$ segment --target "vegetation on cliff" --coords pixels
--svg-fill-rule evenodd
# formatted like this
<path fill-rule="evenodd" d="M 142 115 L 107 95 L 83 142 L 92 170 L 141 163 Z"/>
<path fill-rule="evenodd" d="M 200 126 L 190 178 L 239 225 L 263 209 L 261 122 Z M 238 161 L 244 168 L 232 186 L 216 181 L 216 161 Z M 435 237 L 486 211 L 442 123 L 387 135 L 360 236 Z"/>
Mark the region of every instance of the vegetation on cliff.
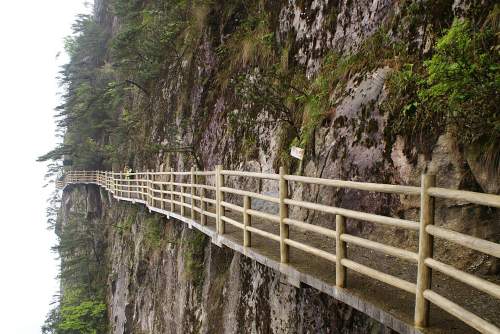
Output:
<path fill-rule="evenodd" d="M 336 116 L 336 107 L 349 93 L 346 87 L 349 82 L 360 81 L 377 68 L 389 66 L 394 72 L 386 83 L 387 97 L 381 107 L 386 117 L 385 131 L 386 159 L 390 160 L 393 145 L 398 137 L 405 141 L 405 153 L 414 163 L 421 152 L 429 156 L 438 137 L 446 131 L 451 131 L 461 146 L 473 149 L 498 171 L 500 160 L 498 21 L 499 6 L 486 1 L 482 8 L 471 7 L 460 19 L 453 20 L 452 1 L 401 1 L 379 28 L 349 50 L 327 44 L 308 51 L 318 63 L 316 70 L 310 73 L 298 50 L 305 50 L 293 29 L 285 31 L 280 26 L 282 5 L 274 1 L 244 1 L 174 0 L 170 1 L 102 0 L 95 14 L 79 16 L 73 26 L 74 34 L 66 39 L 66 50 L 70 57 L 60 74 L 64 103 L 56 108 L 58 129 L 62 143 L 39 159 L 54 161 L 50 173 L 57 174 L 65 168 L 121 170 L 126 166 L 145 169 L 155 167 L 169 159 L 181 161 L 183 166 L 196 164 L 202 169 L 207 161 L 202 158 L 203 143 L 216 145 L 221 163 L 241 166 L 242 162 L 255 159 L 266 149 L 259 134 L 262 129 L 279 134 L 274 167 L 286 166 L 293 172 L 300 172 L 303 165 L 291 160 L 288 153 L 292 144 L 306 149 L 305 162 L 314 158 L 315 135 L 319 127 L 345 127 L 345 119 Z M 106 278 L 105 268 L 94 247 L 91 225 L 82 230 L 83 217 L 73 217 L 72 223 L 57 231 L 60 241 L 55 250 L 61 255 L 61 279 L 63 293 L 57 306 L 49 313 L 44 333 L 104 332 L 106 312 L 104 301 Z M 194 238 L 185 247 L 187 258 L 185 271 L 195 286 L 201 284 L 199 255 L 206 240 Z M 160 222 L 157 218 L 146 221 L 145 245 L 154 250 L 165 242 L 160 236 Z M 333 35 L 338 13 L 337 3 L 329 2 L 328 16 L 324 18 L 321 29 Z M 296 4 L 310 15 L 315 15 L 310 1 L 301 1 Z M 361 131 L 378 131 L 378 123 L 366 121 Z M 118 227 L 125 234 L 134 221 L 128 219 Z M 364 106 L 363 115 L 369 114 L 374 106 Z"/>
<path fill-rule="evenodd" d="M 392 125 L 386 131 L 390 138 L 388 145 L 392 143 L 398 135 L 408 137 L 407 144 L 415 141 L 428 153 L 432 147 L 429 147 L 446 128 L 454 133 L 459 143 L 474 148 L 492 170 L 498 171 L 500 164 L 500 151 L 497 146 L 500 141 L 500 98 L 498 94 L 500 87 L 500 57 L 498 51 L 498 39 L 500 7 L 495 7 L 479 27 L 468 20 L 455 20 L 453 24 L 437 42 L 432 57 L 420 64 L 407 63 L 394 73 L 389 81 L 389 96 L 384 105 L 389 114 L 389 119 Z M 411 148 L 407 145 L 407 155 L 411 154 Z"/>
<path fill-rule="evenodd" d="M 65 138 L 60 145 L 39 160 L 61 160 L 77 169 L 107 169 L 133 165 L 145 167 L 155 156 L 181 153 L 203 168 L 198 145 L 215 113 L 216 104 L 223 98 L 226 105 L 220 122 L 226 123 L 240 153 L 236 159 L 252 159 L 260 145 L 256 131 L 260 127 L 272 128 L 276 125 L 281 133 L 280 154 L 276 164 L 295 168 L 286 153 L 292 144 L 307 148 L 312 144 L 317 127 L 335 118 L 335 106 L 344 93 L 345 83 L 377 67 L 388 65 L 397 70 L 389 82 L 389 96 L 383 108 L 389 116 L 386 134 L 388 156 L 397 135 L 407 138 L 407 155 L 412 156 L 412 145 L 417 145 L 416 153 L 427 153 L 444 130 L 463 124 L 466 131 L 456 136 L 461 144 L 477 146 L 494 161 L 498 161 L 498 98 L 495 93 L 498 89 L 498 6 L 487 6 L 480 10 L 470 10 L 467 17 L 451 25 L 451 3 L 444 1 L 433 3 L 433 13 L 425 11 L 426 6 L 406 0 L 387 23 L 352 52 L 325 51 L 318 71 L 312 76 L 306 77 L 306 67 L 299 62 L 293 34 L 278 35 L 279 6 L 271 3 L 232 1 L 221 5 L 208 1 L 152 1 L 114 0 L 103 2 L 100 12 L 90 16 L 80 16 L 74 25 L 74 34 L 66 40 L 66 48 L 71 58 L 61 73 L 61 82 L 66 91 L 64 104 L 58 107 L 58 125 Z M 416 28 L 426 22 L 434 47 L 422 52 L 414 43 Z M 212 69 L 200 73 L 199 63 L 212 62 Z M 207 41 L 216 53 L 205 55 Z M 335 19 L 334 8 L 325 24 Z"/>

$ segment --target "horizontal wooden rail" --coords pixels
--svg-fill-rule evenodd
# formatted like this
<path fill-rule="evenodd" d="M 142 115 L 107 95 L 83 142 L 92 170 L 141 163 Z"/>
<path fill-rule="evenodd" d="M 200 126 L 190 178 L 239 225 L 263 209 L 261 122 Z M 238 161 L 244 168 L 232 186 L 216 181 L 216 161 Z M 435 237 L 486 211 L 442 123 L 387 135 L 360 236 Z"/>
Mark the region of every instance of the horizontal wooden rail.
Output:
<path fill-rule="evenodd" d="M 192 186 L 196 188 L 203 189 L 207 190 L 214 191 L 216 190 L 215 186 L 206 185 L 202 184 L 193 184 Z"/>
<path fill-rule="evenodd" d="M 215 176 L 216 174 L 216 172 L 214 171 L 194 171 L 194 175 L 201 176 Z"/>
<path fill-rule="evenodd" d="M 225 207 L 226 208 L 233 210 L 237 212 L 243 212 L 243 207 L 236 205 L 223 201 L 221 201 L 221 205 Z"/>
<path fill-rule="evenodd" d="M 351 235 L 347 234 L 342 234 L 340 237 L 341 240 L 355 245 L 382 252 L 386 254 L 394 256 L 414 263 L 418 263 L 418 254 L 413 252 L 398 248 L 386 245 L 376 242 Z"/>
<path fill-rule="evenodd" d="M 412 221 L 396 218 L 389 217 L 373 214 L 361 212 L 314 203 L 308 202 L 289 199 L 285 199 L 285 203 L 289 205 L 293 205 L 326 213 L 337 215 L 341 215 L 350 218 L 374 223 L 378 223 L 413 230 L 418 230 L 418 223 Z"/>
<path fill-rule="evenodd" d="M 495 243 L 490 241 L 474 237 L 447 229 L 439 227 L 432 225 L 426 226 L 426 231 L 433 236 L 441 238 L 484 253 L 500 258 L 500 244 Z"/>
<path fill-rule="evenodd" d="M 190 171 L 184 172 L 177 172 L 173 171 L 175 172 L 165 172 L 165 174 L 176 175 L 187 176 L 191 175 L 191 172 Z"/>
<path fill-rule="evenodd" d="M 252 209 L 248 209 L 247 212 L 249 215 L 254 216 L 268 220 L 274 222 L 279 223 L 280 218 L 279 217 L 279 216 L 271 214 L 256 210 Z"/>
<path fill-rule="evenodd" d="M 201 214 L 205 215 L 212 218 L 216 218 L 216 214 L 212 212 L 203 210 L 201 208 L 195 207 L 193 209 Z"/>
<path fill-rule="evenodd" d="M 391 193 L 409 195 L 420 195 L 420 187 L 405 186 L 384 184 L 370 183 L 359 182 L 338 180 L 310 177 L 291 175 L 286 175 L 285 178 L 286 180 L 291 181 L 328 186 L 341 188 L 345 188 L 368 191 L 386 193 Z"/>
<path fill-rule="evenodd" d="M 451 266 L 435 260 L 431 258 L 427 258 L 425 261 L 426 264 L 433 269 L 437 270 L 444 274 L 457 280 L 467 284 L 477 289 L 489 294 L 494 297 L 500 299 L 500 286 L 486 280 L 457 269 Z"/>
<path fill-rule="evenodd" d="M 238 228 L 243 230 L 244 229 L 244 225 L 243 224 L 238 222 L 235 220 L 225 216 L 221 216 L 221 219 L 226 222 Z"/>
<path fill-rule="evenodd" d="M 281 167 L 279 174 L 223 170 L 220 165 L 213 171 L 198 171 L 193 168 L 189 171 L 134 172 L 70 171 L 56 181 L 56 186 L 62 190 L 66 185 L 80 183 L 101 185 L 120 200 L 143 203 L 151 209 L 178 217 L 179 208 L 183 219 L 195 222 L 198 215 L 201 225 L 207 225 L 207 217 L 215 220 L 215 235 L 225 234 L 225 223 L 240 229 L 243 234 L 243 247 L 251 247 L 252 234 L 278 242 L 281 263 L 290 263 L 289 247 L 308 253 L 312 260 L 316 257 L 336 263 L 332 268 L 332 275 L 335 271 L 337 287 L 344 288 L 346 284 L 346 273 L 348 269 L 415 295 L 415 326 L 424 328 L 428 322 L 429 303 L 433 303 L 483 333 L 500 333 L 497 327 L 433 291 L 430 284 L 432 269 L 490 295 L 500 300 L 500 286 L 494 283 L 433 259 L 433 237 L 440 238 L 489 255 L 500 258 L 500 244 L 434 225 L 434 198 L 441 198 L 500 208 L 500 196 L 466 191 L 440 188 L 435 186 L 435 178 L 431 175 L 424 175 L 420 187 L 335 180 L 303 176 L 289 175 Z M 419 222 L 294 199 L 288 193 L 288 181 L 340 188 L 383 193 L 421 196 L 421 214 Z M 346 233 L 346 219 L 364 221 L 419 232 L 419 244 L 418 253 Z M 409 261 L 411 265 L 419 265 L 416 284 L 356 262 L 349 258 L 346 248 L 349 244 L 368 249 Z M 245 177 L 276 181 L 279 189 L 279 197 L 227 186 L 226 177 Z M 335 215 L 335 229 L 317 225 L 290 217 L 289 206 Z M 336 254 L 295 239 L 289 231 L 290 226 L 302 231 L 315 233 L 325 238 L 325 242 L 331 242 Z M 273 203 L 280 213 L 275 214 L 252 209 L 252 199 Z M 251 225 L 254 217 L 260 219 L 270 231 L 279 227 L 279 235 Z M 237 195 L 229 201 L 224 194 Z M 213 185 L 208 184 L 208 177 L 213 177 Z M 211 205 L 212 212 L 208 210 L 207 204 Z"/>
<path fill-rule="evenodd" d="M 288 218 L 285 218 L 284 221 L 288 225 L 296 227 L 304 231 L 309 231 L 317 233 L 324 236 L 332 238 L 336 238 L 336 231 L 331 229 L 320 226 L 302 222 L 300 221 Z"/>
<path fill-rule="evenodd" d="M 415 284 L 396 277 L 379 271 L 374 269 L 347 259 L 342 259 L 341 261 L 344 266 L 359 273 L 375 279 L 398 288 L 413 294 L 415 294 L 416 290 L 416 286 Z"/>
<path fill-rule="evenodd" d="M 427 290 L 423 292 L 425 298 L 444 310 L 467 323 L 469 325 L 482 333 L 495 334 L 500 333 L 500 329 L 472 313 L 466 310 L 457 304 L 431 290 Z"/>
<path fill-rule="evenodd" d="M 336 257 L 335 255 L 317 248 L 295 241 L 291 239 L 285 239 L 285 243 L 291 246 L 306 252 L 310 254 L 315 255 L 330 261 L 335 262 L 336 262 Z"/>
<path fill-rule="evenodd" d="M 265 179 L 275 180 L 279 180 L 279 175 L 275 174 L 270 174 L 254 172 L 231 171 L 229 170 L 222 170 L 221 173 L 222 175 L 233 176 L 247 177 Z"/>
<path fill-rule="evenodd" d="M 247 191 L 232 188 L 226 187 L 221 187 L 220 189 L 222 192 L 229 193 L 242 196 L 248 196 L 254 198 L 279 204 L 279 199 L 275 197 L 258 193 Z"/>
<path fill-rule="evenodd" d="M 429 194 L 432 196 L 445 199 L 449 199 L 459 201 L 464 201 L 481 205 L 500 208 L 500 197 L 499 195 L 479 193 L 475 192 L 459 190 L 455 190 L 435 187 L 432 187 L 428 189 Z"/>
<path fill-rule="evenodd" d="M 250 232 L 257 234 L 264 237 L 275 241 L 280 242 L 280 237 L 277 235 L 261 230 L 251 226 L 247 226 L 246 229 L 247 230 Z"/>

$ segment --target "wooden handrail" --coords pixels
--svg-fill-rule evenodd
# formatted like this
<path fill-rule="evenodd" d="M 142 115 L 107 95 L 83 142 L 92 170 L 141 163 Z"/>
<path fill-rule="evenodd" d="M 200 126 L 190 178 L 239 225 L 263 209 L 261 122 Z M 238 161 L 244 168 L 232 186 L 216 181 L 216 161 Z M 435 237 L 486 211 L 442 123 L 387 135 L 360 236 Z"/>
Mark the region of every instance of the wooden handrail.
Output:
<path fill-rule="evenodd" d="M 286 204 L 292 205 L 336 215 L 341 215 L 349 218 L 376 223 L 384 224 L 407 229 L 414 230 L 418 230 L 418 224 L 412 221 L 396 218 L 389 217 L 373 214 L 346 209 L 335 207 L 309 202 L 289 199 L 285 199 Z"/>
<path fill-rule="evenodd" d="M 293 181 L 305 183 L 344 188 L 354 189 L 358 190 L 378 192 L 411 195 L 417 195 L 421 192 L 419 187 L 405 186 L 384 184 L 370 183 L 349 181 L 329 179 L 302 176 L 290 175 L 286 175 L 285 178 L 288 181 Z"/>
<path fill-rule="evenodd" d="M 431 196 L 438 198 L 449 199 L 459 201 L 464 201 L 481 205 L 495 207 L 500 208 L 500 201 L 498 195 L 480 193 L 468 191 L 448 189 L 442 188 L 432 187 L 427 190 Z"/>
<path fill-rule="evenodd" d="M 233 176 L 250 177 L 263 179 L 278 180 L 279 180 L 279 175 L 275 174 L 264 173 L 252 172 L 235 171 L 227 170 L 221 170 L 221 175 Z"/>
<path fill-rule="evenodd" d="M 435 260 L 428 257 L 425 261 L 426 265 L 427 265 L 433 269 L 437 270 L 448 276 L 467 284 L 477 289 L 489 294 L 495 298 L 500 299 L 500 286 L 478 277 L 454 268 L 454 267 Z"/>
<path fill-rule="evenodd" d="M 432 225 L 426 227 L 426 232 L 436 237 L 442 238 L 455 243 L 459 244 L 468 248 L 476 250 L 492 256 L 500 258 L 500 244 L 496 243 L 486 240 L 471 236 L 444 228 Z"/>
<path fill-rule="evenodd" d="M 281 263 L 290 263 L 289 246 L 335 263 L 336 286 L 341 289 L 347 285 L 346 268 L 415 295 L 415 327 L 425 327 L 429 320 L 429 301 L 478 330 L 487 333 L 500 333 L 497 327 L 433 291 L 430 284 L 431 270 L 436 270 L 445 275 L 463 282 L 500 300 L 500 286 L 496 284 L 433 259 L 433 237 L 441 238 L 489 255 L 500 258 L 500 244 L 440 227 L 434 225 L 434 198 L 441 198 L 500 208 L 500 196 L 467 191 L 439 188 L 435 186 L 435 176 L 423 174 L 421 187 L 334 180 L 285 174 L 283 167 L 278 174 L 223 170 L 221 165 L 212 171 L 200 171 L 193 169 L 189 171 L 143 172 L 83 171 L 70 171 L 56 181 L 57 189 L 63 189 L 67 184 L 93 183 L 103 187 L 120 200 L 144 203 L 151 209 L 158 209 L 168 215 L 175 214 L 179 208 L 183 219 L 194 222 L 199 217 L 201 225 L 207 225 L 207 217 L 216 221 L 215 234 L 225 234 L 225 222 L 243 231 L 243 247 L 252 247 L 251 236 L 255 234 L 279 243 Z M 290 198 L 288 191 L 288 182 L 297 182 L 365 191 L 420 196 L 421 202 L 420 222 L 368 213 Z M 420 232 L 418 253 L 349 234 L 345 232 L 346 218 L 377 223 Z M 348 258 L 347 249 L 348 243 L 399 258 L 418 264 L 417 282 L 413 283 L 379 271 Z M 223 179 L 227 177 L 237 176 L 278 181 L 279 196 L 275 197 L 243 189 L 234 189 Z M 336 219 L 336 230 L 316 225 L 289 217 L 288 205 L 335 215 Z M 290 227 L 314 233 L 335 240 L 335 255 L 295 239 L 288 232 Z M 252 208 L 252 198 L 279 205 L 279 214 L 273 214 Z M 252 217 L 260 218 L 280 228 L 279 235 L 252 226 Z M 240 206 L 226 199 L 224 194 L 232 194 L 242 201 Z M 212 185 L 201 182 L 214 176 Z M 215 212 L 208 211 L 208 204 L 215 206 Z M 232 214 L 241 215 L 241 220 L 236 219 Z M 232 211 L 229 218 L 225 209 Z"/>
<path fill-rule="evenodd" d="M 466 310 L 457 304 L 453 302 L 431 290 L 425 290 L 424 293 L 424 297 L 431 302 L 454 316 L 460 319 L 466 323 L 470 326 L 476 329 L 482 333 L 492 334 L 496 334 L 500 333 L 500 329 L 494 325 L 488 322 L 474 314 Z"/>

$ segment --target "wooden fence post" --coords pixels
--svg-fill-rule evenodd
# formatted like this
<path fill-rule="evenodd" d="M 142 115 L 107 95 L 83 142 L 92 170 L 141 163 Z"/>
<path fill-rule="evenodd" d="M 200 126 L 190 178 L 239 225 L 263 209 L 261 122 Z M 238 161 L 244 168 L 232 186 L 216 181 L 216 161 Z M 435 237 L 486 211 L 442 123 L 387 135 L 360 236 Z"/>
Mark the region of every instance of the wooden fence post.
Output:
<path fill-rule="evenodd" d="M 184 175 L 181 175 L 181 182 L 180 180 L 181 186 L 180 185 L 181 195 L 181 216 L 183 216 L 184 218 L 185 212 L 185 208 L 184 203 L 185 205 L 184 188 Z"/>
<path fill-rule="evenodd" d="M 140 200 L 142 199 L 142 191 L 141 184 L 142 174 L 138 173 L 136 176 L 136 183 L 137 199 Z"/>
<path fill-rule="evenodd" d="M 131 176 L 129 170 L 127 170 L 127 183 L 128 189 L 127 187 L 128 193 L 128 198 L 131 198 L 132 197 L 131 192 L 131 179 L 130 181 Z"/>
<path fill-rule="evenodd" d="M 205 211 L 207 211 L 207 204 L 205 201 L 206 191 L 205 193 L 205 188 L 202 187 L 200 190 L 200 200 L 201 198 L 200 205 L 201 209 L 200 220 L 201 225 L 205 225 L 207 224 L 206 219 Z M 206 180 L 205 182 L 201 182 L 204 184 L 206 184 Z"/>
<path fill-rule="evenodd" d="M 432 258 L 433 254 L 433 237 L 426 230 L 426 226 L 434 224 L 434 198 L 428 194 L 428 188 L 435 186 L 436 182 L 436 178 L 435 175 L 427 174 L 423 174 L 421 181 L 421 191 L 420 198 L 421 202 L 420 215 L 419 240 L 418 266 L 415 311 L 415 326 L 420 327 L 425 327 L 428 325 L 429 315 L 429 301 L 424 298 L 424 290 L 430 289 L 431 285 L 432 270 L 425 263 L 425 258 Z"/>
<path fill-rule="evenodd" d="M 174 199 L 175 199 L 174 194 L 174 187 L 173 183 L 175 182 L 174 174 L 174 169 L 172 168 L 170 168 L 170 173 L 171 171 L 170 178 L 170 182 L 171 200 L 171 212 L 173 213 L 175 212 L 175 208 Z"/>
<path fill-rule="evenodd" d="M 336 217 L 336 286 L 341 288 L 345 287 L 346 275 L 346 268 L 342 264 L 342 259 L 346 258 L 347 250 L 346 243 L 341 240 L 341 235 L 345 233 L 345 217 L 337 214 Z"/>
<path fill-rule="evenodd" d="M 141 177 L 139 173 L 137 173 L 135 179 L 135 187 L 136 197 L 139 201 L 141 199 L 141 195 L 140 182 Z"/>
<path fill-rule="evenodd" d="M 150 191 L 151 205 L 152 207 L 156 207 L 156 201 L 154 198 L 156 193 L 154 192 L 156 189 L 156 187 L 154 183 L 156 180 L 156 175 L 154 171 L 155 170 L 150 170 Z"/>
<path fill-rule="evenodd" d="M 289 238 L 289 228 L 288 224 L 285 224 L 284 219 L 288 217 L 288 206 L 285 202 L 285 199 L 288 198 L 288 182 L 284 179 L 285 173 L 285 168 L 280 166 L 279 173 L 279 203 L 280 225 L 280 253 L 281 263 L 289 263 L 289 246 L 284 241 Z"/>
<path fill-rule="evenodd" d="M 164 172 L 166 168 L 162 167 L 160 169 L 160 174 L 158 178 L 159 180 L 157 181 L 161 182 L 160 187 L 159 185 L 158 189 L 160 192 L 160 208 L 161 210 L 165 210 L 165 194 L 163 193 L 165 190 L 165 185 L 163 184 L 165 181 L 165 174 L 161 173 Z"/>
<path fill-rule="evenodd" d="M 194 167 L 191 167 L 191 206 L 191 220 L 195 220 L 194 201 L 195 188 L 194 186 L 195 182 L 195 178 L 194 171 L 195 171 Z"/>
<path fill-rule="evenodd" d="M 149 170 L 146 170 L 145 177 L 145 191 L 146 195 L 145 196 L 145 200 L 148 206 L 149 204 L 150 195 L 149 192 Z"/>
<path fill-rule="evenodd" d="M 154 198 L 156 193 L 154 191 L 156 190 L 156 186 L 154 183 L 156 180 L 156 175 L 154 171 L 155 170 L 151 170 L 150 178 L 151 196 L 151 205 L 152 207 L 156 207 L 156 201 Z"/>
<path fill-rule="evenodd" d="M 251 233 L 247 229 L 248 226 L 251 226 L 251 217 L 248 213 L 248 210 L 251 209 L 251 200 L 249 196 L 245 195 L 243 199 L 243 213 L 244 233 L 244 247 L 251 247 Z"/>
<path fill-rule="evenodd" d="M 221 216 L 220 209 L 221 205 L 220 204 L 221 200 L 220 197 L 221 193 L 219 187 L 220 189 L 220 165 L 216 165 L 215 170 L 216 174 L 215 176 L 216 196 L 216 232 L 220 234 L 220 226 Z"/>
<path fill-rule="evenodd" d="M 148 178 L 147 170 L 146 169 L 142 176 L 142 183 L 141 181 L 143 196 L 143 200 L 147 205 L 148 197 L 148 182 L 147 178 Z"/>
<path fill-rule="evenodd" d="M 150 171 L 148 168 L 146 176 L 147 182 L 146 180 L 147 190 L 147 203 L 149 207 L 151 204 L 151 199 L 150 176 Z"/>
<path fill-rule="evenodd" d="M 117 193 L 119 197 L 123 197 L 122 196 L 121 190 L 122 192 L 121 185 L 121 172 L 116 172 L 117 176 L 115 181 L 117 189 Z"/>
<path fill-rule="evenodd" d="M 159 186 L 156 184 L 154 183 L 158 181 L 158 176 L 156 172 L 157 171 L 152 170 L 152 184 L 151 182 L 152 190 L 152 199 L 153 207 L 158 208 L 158 200 L 154 198 L 157 197 L 158 197 L 158 192 L 154 192 L 159 189 Z"/>
<path fill-rule="evenodd" d="M 224 201 L 224 194 L 222 190 L 221 192 L 221 188 L 224 187 L 224 177 L 222 174 L 222 165 L 218 165 L 217 168 L 217 177 L 218 185 L 217 189 L 218 197 L 218 204 L 217 202 L 218 210 L 218 216 L 219 234 L 224 234 L 225 232 L 225 222 L 221 219 L 225 214 L 225 210 L 221 203 Z"/>
<path fill-rule="evenodd" d="M 144 196 L 143 200 L 146 202 L 146 206 L 148 204 L 149 194 L 148 177 L 148 170 L 146 169 L 143 176 L 143 190 Z"/>
<path fill-rule="evenodd" d="M 161 181 L 166 183 L 162 185 L 161 190 L 163 191 L 161 196 L 162 200 L 161 209 L 163 210 L 167 210 L 167 195 L 166 193 L 168 189 L 167 188 L 167 183 L 166 185 L 168 178 L 168 174 L 164 174 L 163 177 L 163 181 Z M 163 170 L 165 172 L 167 172 L 167 169 L 164 165 Z"/>

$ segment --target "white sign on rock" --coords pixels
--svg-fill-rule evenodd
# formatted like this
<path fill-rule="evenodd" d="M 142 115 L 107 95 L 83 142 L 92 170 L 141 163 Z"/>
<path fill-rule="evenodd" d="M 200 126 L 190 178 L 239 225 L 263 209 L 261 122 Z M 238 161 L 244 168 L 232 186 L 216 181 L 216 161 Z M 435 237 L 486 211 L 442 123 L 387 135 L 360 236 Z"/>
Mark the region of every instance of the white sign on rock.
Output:
<path fill-rule="evenodd" d="M 304 149 L 298 147 L 292 146 L 291 151 L 291 156 L 292 156 L 300 160 L 302 160 L 304 156 Z"/>

